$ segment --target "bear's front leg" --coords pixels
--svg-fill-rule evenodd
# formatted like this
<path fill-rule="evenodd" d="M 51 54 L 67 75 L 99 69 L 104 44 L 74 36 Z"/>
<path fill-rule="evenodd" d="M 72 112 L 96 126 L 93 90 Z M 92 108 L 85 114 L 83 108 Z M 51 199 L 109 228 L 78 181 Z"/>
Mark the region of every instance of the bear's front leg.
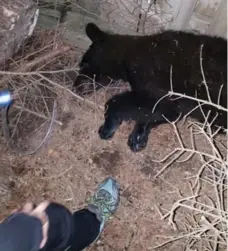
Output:
<path fill-rule="evenodd" d="M 117 116 L 110 114 L 106 114 L 105 121 L 103 125 L 99 128 L 99 134 L 100 138 L 106 140 L 112 138 L 115 132 L 121 124 L 122 122 Z"/>

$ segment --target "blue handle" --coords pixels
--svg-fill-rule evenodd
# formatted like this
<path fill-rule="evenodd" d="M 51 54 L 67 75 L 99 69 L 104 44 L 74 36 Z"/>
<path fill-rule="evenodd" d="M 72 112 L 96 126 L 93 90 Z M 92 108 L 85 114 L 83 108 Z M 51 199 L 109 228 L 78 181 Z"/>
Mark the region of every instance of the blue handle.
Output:
<path fill-rule="evenodd" d="M 3 107 L 9 105 L 12 101 L 13 100 L 12 95 L 10 91 L 0 91 L 0 107 Z"/>

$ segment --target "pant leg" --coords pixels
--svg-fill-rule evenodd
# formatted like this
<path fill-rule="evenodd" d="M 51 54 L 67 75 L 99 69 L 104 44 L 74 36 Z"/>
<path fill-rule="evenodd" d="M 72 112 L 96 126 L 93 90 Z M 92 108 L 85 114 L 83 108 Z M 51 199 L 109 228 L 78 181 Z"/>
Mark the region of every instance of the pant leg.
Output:
<path fill-rule="evenodd" d="M 84 209 L 74 212 L 73 216 L 74 224 L 74 234 L 71 243 L 71 247 L 68 251 L 80 251 L 89 246 L 98 236 L 100 232 L 100 223 L 96 217 L 96 215 L 86 209 Z"/>
<path fill-rule="evenodd" d="M 95 215 L 86 209 L 84 209 L 77 211 L 72 215 L 68 209 L 57 203 L 51 203 L 46 210 L 49 220 L 48 240 L 44 248 L 40 249 L 40 251 L 63 251 L 67 248 L 70 247 L 69 251 L 80 251 L 91 244 L 96 239 L 99 234 L 100 224 Z M 39 249 L 39 245 L 42 239 L 42 229 L 41 222 L 37 219 L 33 217 L 22 214 L 17 214 L 9 217 L 3 222 L 0 225 L 0 251 L 15 251 L 19 250 L 28 251 L 36 251 Z"/>
<path fill-rule="evenodd" d="M 44 248 L 39 251 L 63 251 L 67 249 L 69 251 L 80 251 L 91 244 L 97 237 L 99 233 L 100 227 L 100 223 L 97 219 L 95 215 L 86 209 L 84 209 L 77 211 L 72 214 L 67 208 L 60 204 L 56 203 L 51 203 L 46 210 L 49 219 L 49 223 L 48 240 Z"/>
<path fill-rule="evenodd" d="M 39 246 L 42 240 L 42 225 L 39 219 L 27 215 L 22 213 L 17 213 L 10 216 L 1 223 L 0 224 L 0 251 L 17 251 L 21 250 L 26 251 L 39 251 Z"/>

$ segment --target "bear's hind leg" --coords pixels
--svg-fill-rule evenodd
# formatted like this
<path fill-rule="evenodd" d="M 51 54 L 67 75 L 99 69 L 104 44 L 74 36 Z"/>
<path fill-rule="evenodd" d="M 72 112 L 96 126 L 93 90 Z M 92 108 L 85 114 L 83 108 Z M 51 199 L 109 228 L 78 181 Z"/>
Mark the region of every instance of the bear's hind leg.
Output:
<path fill-rule="evenodd" d="M 157 102 L 158 98 L 153 96 L 153 94 L 146 91 L 131 91 L 129 92 L 122 93 L 114 96 L 106 102 L 105 116 L 105 120 L 104 124 L 100 127 L 99 132 L 100 138 L 104 139 L 108 139 L 112 137 L 117 129 L 121 125 L 122 121 L 135 121 L 136 123 L 135 127 L 128 139 L 128 145 L 133 152 L 139 151 L 143 149 L 147 145 L 148 137 L 150 133 L 151 129 L 161 124 L 168 123 L 166 119 L 173 121 L 178 117 L 178 113 L 176 112 L 176 108 L 173 102 L 168 100 L 158 105 L 154 112 L 152 112 L 154 106 Z"/>
<path fill-rule="evenodd" d="M 140 123 L 136 123 L 134 128 L 128 139 L 128 145 L 133 152 L 136 152 L 141 150 L 146 147 L 148 141 L 148 137 L 150 133 L 151 127 L 148 123 L 144 124 Z"/>

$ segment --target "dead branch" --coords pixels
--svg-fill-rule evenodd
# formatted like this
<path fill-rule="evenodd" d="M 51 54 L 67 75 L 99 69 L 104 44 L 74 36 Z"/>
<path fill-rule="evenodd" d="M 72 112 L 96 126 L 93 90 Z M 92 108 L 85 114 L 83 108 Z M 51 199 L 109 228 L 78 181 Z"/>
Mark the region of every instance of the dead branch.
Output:
<path fill-rule="evenodd" d="M 53 81 L 46 77 L 41 74 L 37 73 L 39 74 L 36 75 L 43 79 L 47 81 L 52 85 L 57 87 L 61 89 L 63 89 L 70 93 L 71 95 L 75 97 L 81 101 L 82 101 L 92 106 L 92 107 L 96 107 L 96 104 L 95 103 L 84 98 L 78 95 L 69 89 Z M 103 111 L 104 111 L 104 106 L 98 105 L 97 107 Z"/>
<path fill-rule="evenodd" d="M 209 105 L 223 111 L 228 112 L 228 109 L 220 105 L 210 102 L 206 100 L 201 99 L 192 97 L 181 93 L 170 91 L 168 92 L 170 96 L 178 96 L 184 98 L 188 98 L 186 99 L 192 100 L 198 102 L 203 105 L 203 104 L 205 105 Z"/>
<path fill-rule="evenodd" d="M 14 70 L 15 73 L 26 72 L 28 72 L 30 69 L 39 64 L 49 60 L 53 58 L 63 54 L 70 50 L 72 48 L 69 46 L 63 46 L 53 51 L 43 54 L 35 59 L 25 64 Z M 8 81 L 8 77 L 4 77 L 0 82 L 0 86 L 2 86 Z M 10 75 L 9 73 L 8 75 Z M 16 73 L 15 75 L 17 75 Z"/>
<path fill-rule="evenodd" d="M 202 51 L 203 51 L 204 44 L 202 44 L 200 48 L 200 67 L 203 80 L 203 83 L 205 87 L 207 94 L 208 100 L 211 104 L 212 102 L 209 91 L 208 85 L 207 85 L 204 72 L 203 65 Z"/>

